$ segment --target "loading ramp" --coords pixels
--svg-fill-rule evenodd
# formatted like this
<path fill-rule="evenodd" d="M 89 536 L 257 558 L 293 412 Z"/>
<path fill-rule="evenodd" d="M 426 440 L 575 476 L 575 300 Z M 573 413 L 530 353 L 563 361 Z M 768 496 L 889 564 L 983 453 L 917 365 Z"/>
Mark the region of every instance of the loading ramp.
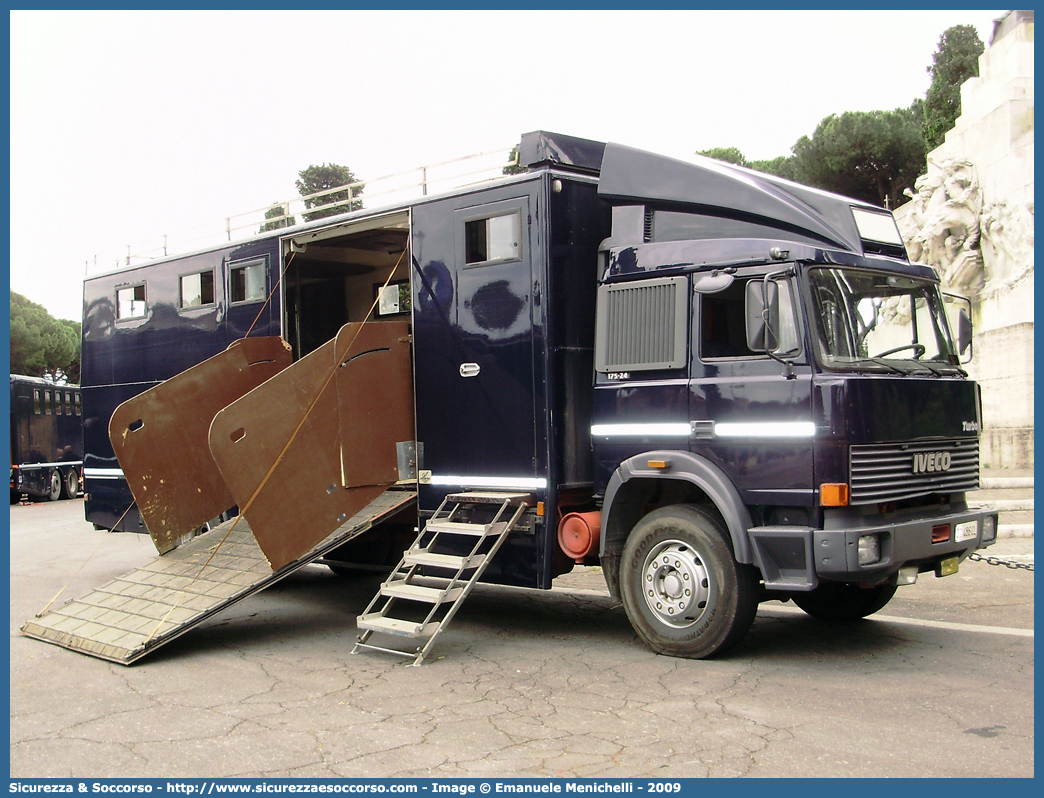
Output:
<path fill-rule="evenodd" d="M 229 521 L 193 539 L 144 566 L 115 579 L 78 600 L 46 612 L 24 624 L 21 630 L 24 635 L 119 664 L 129 665 L 186 632 L 222 610 L 265 589 L 377 525 L 416 505 L 417 495 L 413 489 L 387 489 L 301 557 L 273 571 L 245 519 Z"/>

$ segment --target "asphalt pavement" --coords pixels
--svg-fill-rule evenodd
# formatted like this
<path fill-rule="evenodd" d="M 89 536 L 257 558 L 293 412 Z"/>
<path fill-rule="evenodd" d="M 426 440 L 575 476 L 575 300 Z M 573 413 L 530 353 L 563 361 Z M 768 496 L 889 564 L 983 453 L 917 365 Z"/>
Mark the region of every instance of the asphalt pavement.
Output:
<path fill-rule="evenodd" d="M 1034 759 L 1033 537 L 1004 538 L 986 552 L 1004 563 L 965 562 L 956 575 L 904 587 L 878 616 L 851 625 L 816 622 L 789 604 L 763 603 L 751 632 L 735 650 L 715 660 L 693 661 L 657 656 L 642 644 L 607 593 L 598 568 L 583 568 L 558 579 L 552 592 L 478 586 L 422 667 L 379 653 L 350 654 L 356 636 L 355 619 L 378 587 L 380 577 L 345 578 L 315 564 L 223 612 L 131 667 L 119 666 L 24 637 L 19 627 L 50 603 L 69 600 L 156 556 L 148 536 L 99 532 L 83 520 L 82 500 L 11 507 L 10 769 L 11 777 L 311 777 L 1032 777 Z"/>

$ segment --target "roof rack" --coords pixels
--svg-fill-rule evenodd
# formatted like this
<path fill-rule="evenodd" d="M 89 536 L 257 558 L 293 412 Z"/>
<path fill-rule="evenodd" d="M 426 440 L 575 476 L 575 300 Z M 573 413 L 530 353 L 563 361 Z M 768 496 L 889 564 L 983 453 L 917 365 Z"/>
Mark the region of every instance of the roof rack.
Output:
<path fill-rule="evenodd" d="M 324 209 L 343 206 L 343 212 L 389 207 L 405 201 L 464 187 L 525 169 L 519 166 L 518 146 L 485 151 L 368 180 L 363 180 L 311 194 L 273 203 L 184 230 L 164 234 L 126 246 L 126 253 L 100 258 L 96 255 L 87 265 L 87 274 L 94 274 L 115 269 L 127 268 L 170 256 L 249 239 L 267 230 L 292 228 L 304 223 L 304 214 L 316 211 L 315 200 L 349 191 L 348 197 L 332 203 L 320 203 Z M 275 215 L 265 216 L 277 208 Z"/>

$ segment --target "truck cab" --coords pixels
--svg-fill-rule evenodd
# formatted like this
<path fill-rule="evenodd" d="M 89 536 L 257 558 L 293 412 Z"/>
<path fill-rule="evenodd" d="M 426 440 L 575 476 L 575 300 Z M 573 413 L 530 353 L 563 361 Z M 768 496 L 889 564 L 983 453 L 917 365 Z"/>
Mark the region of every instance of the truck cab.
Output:
<path fill-rule="evenodd" d="M 713 161 L 675 162 L 609 144 L 603 157 L 599 194 L 613 204 L 612 236 L 602 244 L 598 288 L 592 433 L 596 495 L 603 500 L 599 554 L 611 592 L 622 601 L 639 636 L 661 653 L 700 658 L 726 649 L 744 634 L 761 600 L 791 600 L 813 616 L 834 620 L 858 619 L 883 608 L 899 585 L 914 583 L 920 573 L 953 574 L 962 558 L 996 540 L 997 516 L 969 509 L 964 493 L 978 487 L 978 438 L 981 422 L 979 390 L 960 366 L 972 339 L 968 311 L 946 303 L 934 269 L 910 262 L 891 214 L 879 208 Z"/>

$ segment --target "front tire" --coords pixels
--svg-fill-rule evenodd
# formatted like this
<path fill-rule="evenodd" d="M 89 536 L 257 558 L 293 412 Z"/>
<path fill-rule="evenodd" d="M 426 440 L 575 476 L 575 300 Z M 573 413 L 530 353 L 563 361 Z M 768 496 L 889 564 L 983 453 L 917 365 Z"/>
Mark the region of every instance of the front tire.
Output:
<path fill-rule="evenodd" d="M 835 582 L 823 582 L 811 592 L 793 594 L 792 598 L 797 606 L 809 615 L 821 620 L 840 622 L 856 621 L 879 611 L 890 601 L 897 589 L 897 582 L 894 578 L 873 587 L 865 588 L 855 584 Z"/>
<path fill-rule="evenodd" d="M 757 613 L 759 580 L 755 569 L 736 562 L 727 540 L 727 532 L 720 520 L 710 513 L 694 505 L 674 505 L 656 510 L 639 521 L 630 534 L 624 548 L 620 571 L 621 594 L 626 613 L 637 634 L 656 652 L 671 656 L 699 659 L 723 652 L 740 640 L 750 628 Z"/>

